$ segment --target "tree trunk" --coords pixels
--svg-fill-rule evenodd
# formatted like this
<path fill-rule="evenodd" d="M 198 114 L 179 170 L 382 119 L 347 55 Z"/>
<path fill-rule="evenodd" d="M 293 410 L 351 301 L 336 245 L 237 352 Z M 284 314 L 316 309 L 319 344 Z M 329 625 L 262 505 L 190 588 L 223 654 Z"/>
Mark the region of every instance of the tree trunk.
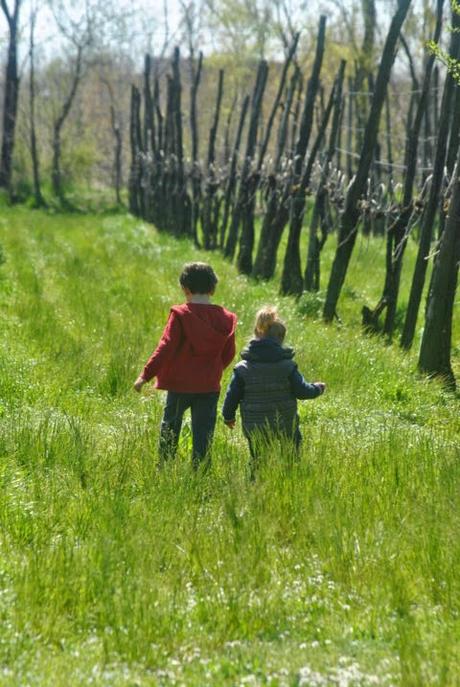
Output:
<path fill-rule="evenodd" d="M 366 120 L 368 116 L 369 106 L 369 99 L 364 91 L 367 87 L 369 94 L 373 92 L 373 88 L 368 86 L 369 77 L 372 76 L 374 65 L 374 50 L 377 21 L 376 4 L 375 0 L 361 0 L 361 8 L 363 17 L 364 31 L 362 46 L 358 56 L 354 87 L 355 93 L 355 115 L 358 124 L 357 141 L 360 150 L 363 142 L 363 131 Z"/>
<path fill-rule="evenodd" d="M 295 146 L 297 138 L 298 126 L 302 101 L 302 96 L 304 84 L 304 77 L 301 71 L 299 69 L 299 74 L 296 98 L 294 110 L 292 120 L 292 124 L 290 136 L 290 143 L 288 151 L 289 155 L 292 156 Z"/>
<path fill-rule="evenodd" d="M 320 254 L 327 237 L 326 222 L 326 199 L 327 193 L 326 186 L 329 168 L 335 152 L 341 117 L 343 112 L 342 101 L 343 82 L 346 63 L 342 59 L 334 91 L 334 115 L 330 135 L 329 144 L 317 190 L 310 227 L 307 260 L 304 278 L 304 286 L 307 291 L 317 291 L 319 287 L 320 267 Z M 322 238 L 318 238 L 318 228 L 320 224 L 322 231 Z"/>
<path fill-rule="evenodd" d="M 259 153 L 258 162 L 249 182 L 249 193 L 250 201 L 247 206 L 247 209 L 243 216 L 243 223 L 238 260 L 239 269 L 244 273 L 249 274 L 253 268 L 254 228 L 254 216 L 255 212 L 256 196 L 259 185 L 263 163 L 268 146 L 274 122 L 281 100 L 284 89 L 289 68 L 296 52 L 300 34 L 296 33 L 293 39 L 284 63 L 283 68 L 276 95 L 270 113 Z"/>
<path fill-rule="evenodd" d="M 213 122 L 210 130 L 208 151 L 207 168 L 206 191 L 203 206 L 202 225 L 205 249 L 215 249 L 217 242 L 217 226 L 214 221 L 216 218 L 215 196 L 218 188 L 218 182 L 216 182 L 215 165 L 215 147 L 223 94 L 224 74 L 224 70 L 220 69 L 219 73 L 216 103 Z"/>
<path fill-rule="evenodd" d="M 8 23 L 9 35 L 6 70 L 5 78 L 3 112 L 3 134 L 0 165 L 0 187 L 6 189 L 10 194 L 11 190 L 13 152 L 14 147 L 18 105 L 19 79 L 17 59 L 17 48 L 20 0 L 15 0 L 13 12 L 11 14 L 5 0 L 1 0 L 1 6 Z"/>
<path fill-rule="evenodd" d="M 228 175 L 224 197 L 224 205 L 223 216 L 220 229 L 220 238 L 219 242 L 222 249 L 224 248 L 230 211 L 234 199 L 236 184 L 236 176 L 239 153 L 246 116 L 249 108 L 250 98 L 246 96 L 243 102 L 237 131 Z"/>
<path fill-rule="evenodd" d="M 251 113 L 245 155 L 237 197 L 225 248 L 225 256 L 233 260 L 236 248 L 241 220 L 247 212 L 252 212 L 248 206 L 253 200 L 250 188 L 248 182 L 257 139 L 258 128 L 263 96 L 265 89 L 268 73 L 268 66 L 266 61 L 262 60 L 259 65 L 251 103 Z M 248 221 L 244 228 L 245 234 L 240 247 L 241 260 L 238 259 L 238 268 L 245 272 L 247 253 L 252 253 L 253 227 Z"/>
<path fill-rule="evenodd" d="M 299 81 L 301 77 L 300 70 L 296 68 L 291 80 L 283 113 L 279 127 L 277 143 L 277 151 L 273 171 L 268 180 L 268 205 L 263 219 L 253 271 L 253 275 L 259 278 L 268 279 L 272 277 L 275 268 L 277 251 L 279 242 L 274 236 L 274 225 L 279 209 L 279 202 L 285 193 L 283 181 L 280 177 L 283 165 L 283 159 L 289 131 L 289 124 L 291 113 L 291 108 Z M 289 151 L 287 157 L 291 156 Z"/>
<path fill-rule="evenodd" d="M 37 146 L 35 115 L 35 98 L 36 94 L 35 87 L 35 43 L 34 39 L 36 19 L 36 12 L 32 12 L 30 19 L 30 36 L 29 49 L 30 69 L 29 92 L 30 137 L 31 156 L 32 162 L 34 191 L 35 207 L 44 207 L 46 204 L 41 191 L 39 158 Z"/>
<path fill-rule="evenodd" d="M 386 140 L 386 151 L 388 166 L 387 165 L 388 187 L 390 197 L 393 197 L 393 158 L 392 139 L 391 135 L 392 129 L 391 114 L 389 93 L 387 87 L 387 94 L 385 100 L 385 114 L 386 128 L 385 132 Z"/>
<path fill-rule="evenodd" d="M 171 197 L 172 202 L 173 232 L 177 235 L 191 234 L 190 219 L 190 202 L 187 193 L 184 170 L 183 139 L 183 122 L 181 101 L 182 95 L 182 90 L 180 70 L 180 52 L 179 48 L 175 48 L 172 65 L 173 69 L 173 109 L 175 148 L 176 166 L 176 174 L 175 178 L 174 191 Z"/>
<path fill-rule="evenodd" d="M 198 159 L 199 155 L 199 139 L 197 121 L 197 96 L 202 74 L 203 54 L 200 51 L 196 70 L 194 69 L 192 56 L 190 56 L 191 64 L 190 83 L 190 124 L 192 144 L 192 172 L 191 176 L 192 182 L 191 215 L 191 229 L 193 238 L 195 245 L 199 245 L 197 229 L 199 215 L 199 211 L 201 190 L 201 173 Z"/>
<path fill-rule="evenodd" d="M 448 72 L 445 82 L 438 131 L 438 135 L 434 166 L 429 197 L 423 216 L 419 245 L 403 331 L 401 338 L 401 347 L 408 350 L 413 343 L 420 304 L 425 283 L 426 272 L 433 234 L 433 229 L 440 198 L 440 193 L 443 179 L 450 120 L 454 99 L 455 82 Z M 458 58 L 460 45 L 460 16 L 454 13 L 453 18 L 454 31 L 451 36 L 450 54 L 453 59 Z"/>
<path fill-rule="evenodd" d="M 252 256 L 254 240 L 254 217 L 256 194 L 259 177 L 258 172 L 251 174 L 251 168 L 257 141 L 257 132 L 268 74 L 268 65 L 266 61 L 261 61 L 259 68 L 256 87 L 254 93 L 251 111 L 251 119 L 249 127 L 246 151 L 246 156 L 243 166 L 237 201 L 232 222 L 234 224 L 233 233 L 236 242 L 240 220 L 242 225 L 237 262 L 238 269 L 241 273 L 250 274 L 252 270 Z M 229 234 L 233 232 L 231 226 Z"/>
<path fill-rule="evenodd" d="M 281 281 L 281 294 L 301 295 L 304 283 L 301 266 L 300 245 L 300 240 L 305 210 L 307 189 L 309 185 L 314 162 L 324 138 L 338 89 L 338 79 L 336 79 L 328 101 L 316 139 L 309 156 L 305 170 L 299 184 L 295 184 L 295 189 L 291 200 L 289 232 Z M 342 79 L 345 65 L 341 62 L 340 70 Z M 341 94 L 337 105 L 340 109 Z"/>
<path fill-rule="evenodd" d="M 301 183 L 301 175 L 313 123 L 314 104 L 319 85 L 319 75 L 321 68 L 324 51 L 326 26 L 326 17 L 321 15 L 319 22 L 315 58 L 305 96 L 300 125 L 293 155 L 293 169 L 280 189 L 274 188 L 271 194 L 263 223 L 254 273 L 264 279 L 270 279 L 275 271 L 278 249 L 284 229 L 289 219 L 290 203 L 292 188 Z M 297 132 L 297 122 L 295 128 Z"/>
<path fill-rule="evenodd" d="M 417 108 L 414 117 L 409 116 L 404 160 L 406 169 L 404 180 L 403 196 L 398 215 L 387 231 L 386 264 L 386 272 L 382 296 L 373 311 L 366 306 L 363 307 L 363 326 L 367 329 L 376 332 L 379 327 L 378 321 L 381 314 L 386 309 L 383 332 L 391 339 L 394 329 L 403 259 L 408 237 L 407 233 L 408 227 L 419 213 L 420 208 L 414 208 L 413 199 L 413 192 L 417 169 L 419 142 L 420 131 L 425 117 L 430 91 L 431 77 L 435 59 L 432 53 L 427 60 L 421 92 L 417 102 Z M 437 0 L 437 19 L 432 41 L 437 43 L 440 39 L 443 17 L 443 8 L 444 0 Z"/>
<path fill-rule="evenodd" d="M 144 115 L 143 138 L 143 148 L 146 153 L 150 153 L 153 158 L 156 147 L 155 126 L 153 105 L 153 101 L 151 85 L 151 75 L 152 71 L 151 66 L 151 56 L 146 53 L 144 64 Z"/>
<path fill-rule="evenodd" d="M 457 86 L 455 90 L 455 101 L 453 109 L 453 113 L 449 137 L 449 141 L 446 165 L 447 172 L 450 176 L 453 172 L 456 156 L 460 142 L 460 86 Z"/>
<path fill-rule="evenodd" d="M 279 126 L 277 140 L 277 149 L 276 156 L 273 168 L 273 173 L 276 175 L 280 170 L 283 156 L 285 155 L 285 151 L 289 130 L 289 122 L 291 114 L 291 109 L 298 82 L 300 78 L 300 72 L 298 68 L 296 68 L 291 78 L 284 107 L 283 112 Z"/>
<path fill-rule="evenodd" d="M 156 76 L 154 83 L 154 95 L 153 95 L 155 114 L 156 112 L 157 124 L 156 128 L 157 130 L 157 151 L 163 151 L 164 145 L 163 135 L 164 121 L 163 115 L 161 110 L 160 101 L 160 88 L 158 79 Z"/>
<path fill-rule="evenodd" d="M 258 173 L 261 170 L 268 146 L 275 117 L 279 107 L 284 90 L 288 71 L 297 49 L 300 33 L 296 33 L 294 37 L 285 60 L 276 96 L 272 106 L 267 125 L 264 138 L 260 149 L 257 168 Z"/>
<path fill-rule="evenodd" d="M 395 57 L 395 51 L 401 28 L 408 11 L 411 0 L 399 0 L 397 10 L 392 20 L 385 44 L 379 69 L 370 113 L 366 126 L 363 146 L 356 175 L 347 193 L 344 212 L 342 216 L 339 231 L 338 244 L 330 276 L 323 315 L 326 321 L 331 321 L 336 314 L 337 304 L 345 278 L 352 252 L 356 241 L 357 225 L 359 218 L 359 201 L 366 188 L 367 179 L 375 148 L 381 113 L 385 97 L 388 82 Z"/>
<path fill-rule="evenodd" d="M 457 154 L 460 143 L 460 87 L 455 88 L 455 98 L 453 106 L 449 136 L 449 140 L 447 148 L 446 164 L 445 167 L 448 181 L 451 177 L 454 169 Z M 438 229 L 438 237 L 440 238 L 444 230 L 446 219 L 446 211 L 445 204 L 441 202 Z"/>
<path fill-rule="evenodd" d="M 140 126 L 140 94 L 137 88 L 133 85 L 131 91 L 130 122 L 131 163 L 128 187 L 129 193 L 129 209 L 132 214 L 136 216 L 142 216 L 142 211 L 141 173 L 140 162 L 141 149 L 140 142 L 141 137 Z"/>
<path fill-rule="evenodd" d="M 452 324 L 460 258 L 460 153 L 457 159 L 457 164 L 446 225 L 441 240 L 439 250 L 434 265 L 430 291 L 427 304 L 426 317 L 419 358 L 419 366 L 422 371 L 427 373 L 431 376 L 440 376 L 450 388 L 455 389 L 455 379 L 451 363 Z"/>
<path fill-rule="evenodd" d="M 172 232 L 174 229 L 175 220 L 173 215 L 175 208 L 176 178 L 176 173 L 177 161 L 175 152 L 176 148 L 175 137 L 174 114 L 174 86 L 172 77 L 168 73 L 166 76 L 166 107 L 164 129 L 164 159 L 162 170 L 159 211 L 161 219 L 160 227 Z"/>
<path fill-rule="evenodd" d="M 433 162 L 433 141 L 431 121 L 432 119 L 431 113 L 433 105 L 433 100 L 438 97 L 438 93 L 431 89 L 430 97 L 428 99 L 427 106 L 425 111 L 424 126 L 424 139 L 423 162 L 423 168 L 422 175 L 423 181 L 430 175 Z"/>
<path fill-rule="evenodd" d="M 233 117 L 237 103 L 238 98 L 236 94 L 232 101 L 232 103 L 227 116 L 225 131 L 224 136 L 224 146 L 222 160 L 223 165 L 227 167 L 230 161 L 231 157 L 230 140 L 230 136 L 231 128 Z"/>
<path fill-rule="evenodd" d="M 72 107 L 82 75 L 83 46 L 78 44 L 75 69 L 70 90 L 68 95 L 64 103 L 60 114 L 53 124 L 53 136 L 52 147 L 53 151 L 52 164 L 52 186 L 54 195 L 62 201 L 64 200 L 64 196 L 60 163 L 61 159 L 61 135 L 62 129 Z"/>
<path fill-rule="evenodd" d="M 353 97 L 352 92 L 354 87 L 352 78 L 348 77 L 348 97 L 347 120 L 347 154 L 346 158 L 347 166 L 347 175 L 349 180 L 352 180 L 354 168 L 353 161 Z"/>
<path fill-rule="evenodd" d="M 114 184 L 117 206 L 122 204 L 121 196 L 122 176 L 122 134 L 120 124 L 117 118 L 114 107 L 112 104 L 110 109 L 111 115 L 111 126 L 115 141 L 114 168 Z"/>
<path fill-rule="evenodd" d="M 340 117 L 338 125 L 337 135 L 336 140 L 336 165 L 337 170 L 342 171 L 342 151 L 343 147 L 342 138 L 342 132 L 344 127 L 345 105 L 346 98 L 342 94 L 342 102 L 340 108 Z"/>
<path fill-rule="evenodd" d="M 144 85 L 143 92 L 144 98 L 143 127 L 142 146 L 144 154 L 141 160 L 141 170 L 142 179 L 141 183 L 144 202 L 144 214 L 146 221 L 154 222 L 154 189 L 156 146 L 154 105 L 151 85 L 152 73 L 152 62 L 150 54 L 146 54 L 144 61 Z"/>

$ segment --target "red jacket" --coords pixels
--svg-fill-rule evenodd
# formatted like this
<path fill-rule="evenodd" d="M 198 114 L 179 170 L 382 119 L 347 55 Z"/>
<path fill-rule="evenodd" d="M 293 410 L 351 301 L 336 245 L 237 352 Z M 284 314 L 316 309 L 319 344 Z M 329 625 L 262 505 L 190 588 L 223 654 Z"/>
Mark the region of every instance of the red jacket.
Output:
<path fill-rule="evenodd" d="M 172 307 L 167 324 L 157 347 L 147 362 L 141 375 L 145 382 L 157 377 L 156 388 L 185 393 L 201 393 L 219 391 L 223 370 L 230 364 L 235 354 L 235 331 L 237 319 L 235 314 L 220 306 L 208 304 L 188 303 Z"/>

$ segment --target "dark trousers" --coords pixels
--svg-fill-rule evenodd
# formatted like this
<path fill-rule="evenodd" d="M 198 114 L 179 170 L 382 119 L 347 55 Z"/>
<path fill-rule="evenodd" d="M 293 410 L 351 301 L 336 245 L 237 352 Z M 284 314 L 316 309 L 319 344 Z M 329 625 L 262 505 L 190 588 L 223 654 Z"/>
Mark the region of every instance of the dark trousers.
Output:
<path fill-rule="evenodd" d="M 197 468 L 206 456 L 215 428 L 217 413 L 218 392 L 200 393 L 182 393 L 168 391 L 160 432 L 159 452 L 161 461 L 174 457 L 176 452 L 184 414 L 187 409 L 191 409 L 193 449 L 192 460 L 194 468 Z"/>

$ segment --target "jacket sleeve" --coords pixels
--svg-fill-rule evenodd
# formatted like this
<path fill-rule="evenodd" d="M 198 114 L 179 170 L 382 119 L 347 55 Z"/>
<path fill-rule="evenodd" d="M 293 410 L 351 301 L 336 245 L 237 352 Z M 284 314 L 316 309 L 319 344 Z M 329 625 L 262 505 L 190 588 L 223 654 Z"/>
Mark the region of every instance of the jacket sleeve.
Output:
<path fill-rule="evenodd" d="M 224 370 L 231 363 L 235 356 L 236 349 L 235 344 L 235 335 L 234 330 L 229 337 L 226 343 L 222 352 L 222 362 Z"/>
<path fill-rule="evenodd" d="M 222 410 L 222 414 L 225 421 L 230 421 L 235 419 L 237 407 L 244 396 L 244 380 L 235 369 L 234 371 L 231 380 L 227 389 Z"/>
<path fill-rule="evenodd" d="M 158 345 L 148 360 L 140 376 L 146 381 L 149 381 L 158 374 L 161 368 L 168 364 L 177 352 L 182 343 L 183 339 L 182 328 L 178 316 L 171 310 L 169 318 Z"/>
<path fill-rule="evenodd" d="M 296 398 L 302 400 L 309 399 L 313 399 L 317 397 L 321 394 L 321 389 L 314 384 L 306 382 L 306 381 L 296 367 L 289 377 L 292 392 Z"/>

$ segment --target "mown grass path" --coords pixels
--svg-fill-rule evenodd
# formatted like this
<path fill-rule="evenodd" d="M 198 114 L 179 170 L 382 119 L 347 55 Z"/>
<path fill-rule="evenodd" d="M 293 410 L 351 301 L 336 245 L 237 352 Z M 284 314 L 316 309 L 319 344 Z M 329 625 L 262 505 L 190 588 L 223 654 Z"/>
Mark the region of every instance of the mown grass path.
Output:
<path fill-rule="evenodd" d="M 185 430 L 178 460 L 160 473 L 155 467 L 157 434 L 163 397 L 150 389 L 141 398 L 131 391 L 132 382 L 160 335 L 170 304 L 181 300 L 176 279 L 183 261 L 205 255 L 126 216 L 60 216 L 15 209 L 2 211 L 0 241 L 6 261 L 0 268 L 0 685 L 375 685 L 458 685 L 460 681 L 460 461 L 459 400 L 415 374 L 415 358 L 362 335 L 357 327 L 326 327 L 312 317 L 320 302 L 305 298 L 298 303 L 277 297 L 275 285 L 253 285 L 217 256 L 211 256 L 221 280 L 216 299 L 239 313 L 239 346 L 250 334 L 254 312 L 261 303 L 277 301 L 288 325 L 289 342 L 296 346 L 299 367 L 309 379 L 325 379 L 329 394 L 301 407 L 304 442 L 301 464 L 290 467 L 281 450 L 273 446 L 255 486 L 247 481 L 247 449 L 240 433 L 230 435 L 219 425 L 214 446 L 213 469 L 209 474 L 194 476 L 188 463 L 189 435 Z M 341 307 L 344 320 L 356 323 L 361 301 L 378 298 L 382 245 L 371 241 L 358 250 Z"/>

